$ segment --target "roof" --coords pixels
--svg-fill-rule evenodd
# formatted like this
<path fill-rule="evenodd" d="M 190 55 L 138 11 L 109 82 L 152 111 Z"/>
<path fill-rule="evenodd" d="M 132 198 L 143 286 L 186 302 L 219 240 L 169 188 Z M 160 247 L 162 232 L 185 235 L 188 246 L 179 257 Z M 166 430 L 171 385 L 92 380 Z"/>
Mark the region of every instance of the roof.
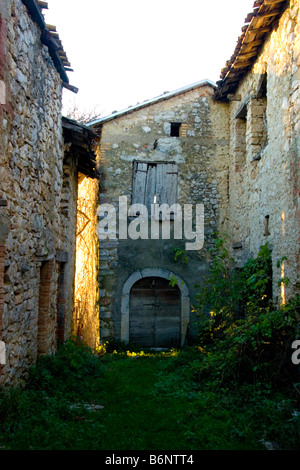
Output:
<path fill-rule="evenodd" d="M 67 75 L 67 71 L 72 71 L 66 54 L 58 34 L 56 31 L 56 27 L 51 25 L 46 24 L 42 11 L 44 9 L 48 9 L 48 5 L 46 1 L 34 0 L 22 0 L 27 9 L 29 14 L 35 23 L 40 27 L 42 32 L 41 36 L 41 40 L 48 48 L 50 55 L 57 70 L 63 82 L 63 86 L 76 93 L 79 90 L 75 87 L 69 85 L 69 79 Z"/>
<path fill-rule="evenodd" d="M 242 34 L 238 39 L 236 47 L 233 54 L 222 70 L 220 76 L 221 80 L 217 82 L 217 89 L 214 96 L 214 100 L 227 101 L 227 95 L 234 94 L 241 80 L 252 66 L 258 56 L 267 36 L 272 30 L 285 9 L 287 5 L 288 1 L 284 0 L 256 0 L 253 5 L 253 11 L 246 16 L 245 23 L 242 29 Z"/>
<path fill-rule="evenodd" d="M 65 144 L 71 143 L 72 144 L 70 152 L 77 160 L 77 170 L 87 176 L 93 178 L 98 178 L 98 173 L 96 167 L 96 155 L 93 149 L 93 142 L 96 137 L 96 135 L 93 130 L 85 125 L 66 117 L 62 117 L 63 135 Z"/>
<path fill-rule="evenodd" d="M 136 111 L 143 108 L 159 102 L 167 100 L 176 96 L 187 92 L 200 87 L 204 86 L 208 86 L 212 87 L 216 90 L 216 84 L 209 80 L 205 79 L 195 83 L 176 90 L 171 92 L 166 92 L 152 99 L 144 101 L 144 102 L 136 104 L 135 106 L 131 106 L 121 111 L 112 113 L 110 115 L 102 117 L 93 121 L 87 124 L 89 126 L 94 126 L 117 118 L 122 116 Z"/>

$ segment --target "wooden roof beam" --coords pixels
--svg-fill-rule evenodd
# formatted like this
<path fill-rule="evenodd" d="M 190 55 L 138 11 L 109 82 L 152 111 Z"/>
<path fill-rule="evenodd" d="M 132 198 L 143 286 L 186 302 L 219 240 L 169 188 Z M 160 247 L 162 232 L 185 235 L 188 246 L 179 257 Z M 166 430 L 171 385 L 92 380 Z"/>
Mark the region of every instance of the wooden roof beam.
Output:
<path fill-rule="evenodd" d="M 76 87 L 69 84 L 70 83 L 63 82 L 63 87 L 76 94 L 78 93 L 79 89 Z"/>
<path fill-rule="evenodd" d="M 265 12 L 261 11 L 257 16 L 259 18 L 266 18 L 276 16 L 280 13 L 281 13 L 281 9 L 276 9 L 269 11 Z"/>
<path fill-rule="evenodd" d="M 241 51 L 244 48 L 246 48 L 250 46 L 252 47 L 250 48 L 253 48 L 261 45 L 263 41 L 262 42 L 262 38 L 261 40 L 251 41 L 249 41 L 245 40 L 242 45 L 241 47 Z"/>
<path fill-rule="evenodd" d="M 249 31 L 252 32 L 256 34 L 270 32 L 270 27 L 251 27 Z"/>
<path fill-rule="evenodd" d="M 282 3 L 287 0 L 264 0 L 264 5 L 271 5 L 275 4 Z"/>
<path fill-rule="evenodd" d="M 251 58 L 257 56 L 257 50 L 253 51 L 251 51 L 243 53 L 242 51 L 238 56 L 238 60 L 246 60 Z"/>
<path fill-rule="evenodd" d="M 52 32 L 56 32 L 56 26 L 48 24 L 46 24 L 46 29 L 47 27 L 48 31 Z"/>
<path fill-rule="evenodd" d="M 248 66 L 252 65 L 253 62 L 251 61 L 242 61 L 234 63 L 232 67 L 235 69 L 244 68 L 248 67 Z"/>
<path fill-rule="evenodd" d="M 255 8 L 254 11 L 248 14 L 244 21 L 246 22 L 244 23 L 250 23 L 252 19 L 256 17 L 258 13 L 259 9 L 260 8 Z"/>
<path fill-rule="evenodd" d="M 38 0 L 37 2 L 40 8 L 43 9 L 48 9 L 48 3 L 44 1 Z"/>

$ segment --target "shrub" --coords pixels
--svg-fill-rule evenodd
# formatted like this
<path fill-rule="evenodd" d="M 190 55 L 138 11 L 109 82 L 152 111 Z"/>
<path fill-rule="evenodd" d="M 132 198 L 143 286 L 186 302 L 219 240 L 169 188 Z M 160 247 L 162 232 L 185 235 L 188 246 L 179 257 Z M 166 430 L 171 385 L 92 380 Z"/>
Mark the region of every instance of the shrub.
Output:
<path fill-rule="evenodd" d="M 195 368 L 195 374 L 198 379 L 212 379 L 223 383 L 233 381 L 237 383 L 246 382 L 255 383 L 262 380 L 279 383 L 284 383 L 295 371 L 291 359 L 291 345 L 295 336 L 296 320 L 296 313 L 299 308 L 299 297 L 292 301 L 288 305 L 276 309 L 272 303 L 272 272 L 271 255 L 268 245 L 264 245 L 260 250 L 256 259 L 249 259 L 241 270 L 233 270 L 233 261 L 229 257 L 225 245 L 224 238 L 217 237 L 215 246 L 212 250 L 213 258 L 210 274 L 198 297 L 199 303 L 197 307 L 199 319 L 198 326 L 199 331 L 197 342 L 202 352 L 201 360 Z M 210 314 L 203 308 L 208 305 Z"/>
<path fill-rule="evenodd" d="M 94 375 L 95 378 L 101 374 L 101 364 L 99 359 L 91 350 L 91 349 L 81 342 L 76 337 L 60 346 L 54 356 L 41 356 L 38 361 L 36 367 L 31 369 L 29 375 L 28 388 L 39 389 L 49 393 L 59 390 L 63 392 L 78 393 L 85 388 L 84 378 L 88 375 Z"/>

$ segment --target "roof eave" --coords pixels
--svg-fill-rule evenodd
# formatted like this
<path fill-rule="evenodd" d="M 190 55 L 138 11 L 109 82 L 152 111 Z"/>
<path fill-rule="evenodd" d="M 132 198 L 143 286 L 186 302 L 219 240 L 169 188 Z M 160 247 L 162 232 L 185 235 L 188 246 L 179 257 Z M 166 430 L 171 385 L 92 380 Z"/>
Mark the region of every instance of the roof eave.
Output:
<path fill-rule="evenodd" d="M 235 93 L 241 81 L 253 65 L 259 55 L 264 44 L 267 36 L 273 29 L 276 22 L 280 18 L 288 3 L 288 0 L 255 0 L 253 7 L 253 11 L 247 15 L 244 26 L 242 29 L 242 34 L 238 39 L 236 47 L 231 59 L 227 61 L 225 67 L 222 69 L 220 77 L 222 79 L 217 82 L 217 89 L 213 98 L 218 101 L 227 101 L 227 95 Z"/>
<path fill-rule="evenodd" d="M 148 100 L 131 107 L 129 107 L 121 111 L 113 113 L 107 116 L 98 119 L 91 122 L 86 125 L 91 126 L 96 126 L 108 121 L 116 119 L 120 117 L 131 113 L 156 103 L 170 99 L 176 96 L 187 92 L 200 87 L 205 86 L 210 86 L 216 90 L 218 86 L 213 82 L 207 79 L 201 81 L 176 90 L 171 92 L 167 92 L 152 99 Z"/>
<path fill-rule="evenodd" d="M 90 128 L 83 124 L 69 118 L 63 116 L 62 119 L 63 135 L 65 144 L 72 144 L 70 154 L 77 159 L 76 160 L 77 170 L 79 171 L 88 177 L 93 178 L 99 178 L 96 162 L 96 155 L 93 148 L 93 141 L 97 138 L 97 134 Z"/>
<path fill-rule="evenodd" d="M 22 0 L 34 22 L 39 26 L 42 32 L 41 37 L 41 42 L 47 46 L 51 57 L 56 68 L 64 84 L 69 84 L 69 80 L 63 63 L 58 52 L 60 46 L 51 33 L 48 29 L 46 24 L 40 7 L 36 0 Z"/>

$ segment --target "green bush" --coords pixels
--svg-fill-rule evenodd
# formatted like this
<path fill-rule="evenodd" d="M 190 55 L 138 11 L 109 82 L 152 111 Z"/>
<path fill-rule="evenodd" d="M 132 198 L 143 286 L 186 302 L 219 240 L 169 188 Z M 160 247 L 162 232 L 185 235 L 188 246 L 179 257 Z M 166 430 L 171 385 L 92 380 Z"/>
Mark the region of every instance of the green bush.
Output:
<path fill-rule="evenodd" d="M 205 349 L 201 348 L 201 357 L 196 370 L 198 380 L 208 379 L 215 380 L 220 383 L 244 383 L 255 383 L 259 381 L 265 381 L 276 384 L 283 384 L 298 373 L 291 360 L 291 347 L 295 334 L 295 319 L 292 306 L 288 315 L 286 310 L 280 309 L 276 311 L 254 315 L 249 315 L 244 319 L 236 321 L 224 331 L 221 339 L 215 339 L 214 343 Z"/>
<path fill-rule="evenodd" d="M 85 385 L 84 378 L 89 375 L 93 375 L 96 379 L 101 373 L 101 364 L 98 357 L 92 351 L 92 350 L 82 343 L 76 337 L 60 346 L 54 356 L 41 356 L 38 361 L 36 366 L 30 370 L 29 374 L 28 387 L 36 390 L 39 389 L 49 394 L 58 390 L 72 394 L 80 393 L 84 389 Z"/>
<path fill-rule="evenodd" d="M 200 380 L 204 378 L 216 380 L 221 383 L 233 381 L 239 382 L 254 383 L 262 380 L 279 383 L 283 383 L 296 371 L 291 361 L 291 345 L 295 337 L 296 321 L 296 313 L 299 308 L 299 298 L 292 300 L 289 305 L 275 308 L 272 302 L 272 271 L 271 254 L 267 244 L 261 248 L 256 259 L 249 259 L 241 270 L 233 270 L 233 260 L 229 258 L 225 245 L 225 238 L 217 237 L 215 246 L 212 250 L 213 258 L 210 274 L 198 297 L 199 302 L 196 308 L 199 318 L 197 344 L 202 352 L 201 360 L 195 370 L 196 377 Z M 205 311 L 205 305 L 210 307 Z"/>

